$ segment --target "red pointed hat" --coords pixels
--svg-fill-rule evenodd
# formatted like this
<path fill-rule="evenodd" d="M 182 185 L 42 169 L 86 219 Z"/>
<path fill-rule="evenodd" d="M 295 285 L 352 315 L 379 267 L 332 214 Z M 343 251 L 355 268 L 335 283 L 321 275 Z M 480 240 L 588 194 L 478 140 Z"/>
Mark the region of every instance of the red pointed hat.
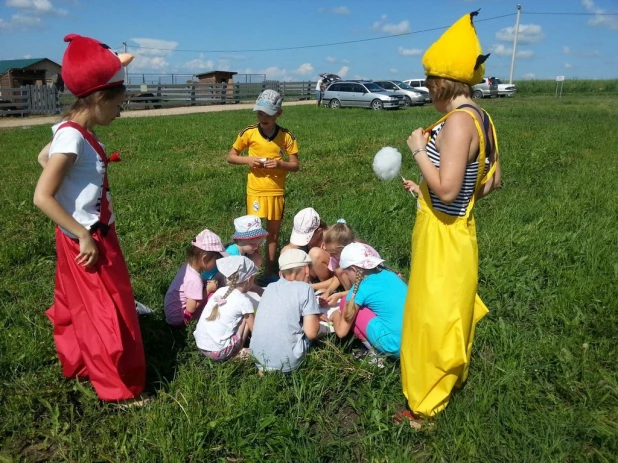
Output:
<path fill-rule="evenodd" d="M 133 55 L 125 54 L 117 55 L 106 45 L 94 39 L 74 34 L 65 35 L 64 41 L 69 43 L 63 57 L 62 64 L 62 78 L 67 88 L 77 97 L 84 97 L 98 90 L 123 85 L 124 81 L 124 72 L 122 68 L 128 64 L 133 59 Z"/>

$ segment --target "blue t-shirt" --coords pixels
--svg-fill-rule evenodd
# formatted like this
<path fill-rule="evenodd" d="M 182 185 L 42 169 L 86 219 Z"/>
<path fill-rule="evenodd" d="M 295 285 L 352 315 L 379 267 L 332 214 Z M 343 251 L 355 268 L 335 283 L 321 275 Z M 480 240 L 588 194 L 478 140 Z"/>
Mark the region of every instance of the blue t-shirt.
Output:
<path fill-rule="evenodd" d="M 232 256 L 240 256 L 241 254 L 240 250 L 237 244 L 233 243 L 226 247 L 226 252 L 227 252 Z"/>
<path fill-rule="evenodd" d="M 362 280 L 354 297 L 356 305 L 367 307 L 376 314 L 376 318 L 370 321 L 367 328 L 368 341 L 381 351 L 398 356 L 401 345 L 401 340 L 404 306 L 407 294 L 407 285 L 392 271 L 383 269 L 378 273 L 369 275 Z"/>
<path fill-rule="evenodd" d="M 214 279 L 218 271 L 216 264 L 210 271 L 205 271 L 201 272 L 202 279 L 206 281 Z M 241 255 L 239 247 L 234 243 L 226 247 L 226 252 L 228 252 L 230 256 L 239 256 Z"/>

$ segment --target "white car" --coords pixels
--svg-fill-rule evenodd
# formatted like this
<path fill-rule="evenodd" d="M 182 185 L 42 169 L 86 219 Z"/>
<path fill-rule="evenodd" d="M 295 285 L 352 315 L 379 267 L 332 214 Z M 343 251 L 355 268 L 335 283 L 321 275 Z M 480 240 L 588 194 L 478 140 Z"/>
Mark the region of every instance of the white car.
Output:
<path fill-rule="evenodd" d="M 506 84 L 502 83 L 500 79 L 495 79 L 498 85 L 498 96 L 501 97 L 505 97 L 512 96 L 516 93 L 516 88 L 515 84 Z"/>
<path fill-rule="evenodd" d="M 412 79 L 404 80 L 403 82 L 409 85 L 414 89 L 418 89 L 423 90 L 429 94 L 428 89 L 425 85 L 425 78 L 421 78 L 423 79 Z"/>

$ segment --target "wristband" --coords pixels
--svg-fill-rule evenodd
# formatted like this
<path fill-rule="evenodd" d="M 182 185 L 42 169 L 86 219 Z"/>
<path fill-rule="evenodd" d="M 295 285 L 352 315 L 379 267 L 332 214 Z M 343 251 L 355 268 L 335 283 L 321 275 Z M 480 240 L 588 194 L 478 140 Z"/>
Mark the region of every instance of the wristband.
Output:
<path fill-rule="evenodd" d="M 184 312 L 184 323 L 187 324 L 192 320 L 193 316 L 193 314 L 189 312 L 185 309 Z"/>
<path fill-rule="evenodd" d="M 423 152 L 421 151 L 427 152 L 426 148 L 420 148 L 412 151 L 412 156 L 414 159 L 416 155 L 420 152 Z"/>

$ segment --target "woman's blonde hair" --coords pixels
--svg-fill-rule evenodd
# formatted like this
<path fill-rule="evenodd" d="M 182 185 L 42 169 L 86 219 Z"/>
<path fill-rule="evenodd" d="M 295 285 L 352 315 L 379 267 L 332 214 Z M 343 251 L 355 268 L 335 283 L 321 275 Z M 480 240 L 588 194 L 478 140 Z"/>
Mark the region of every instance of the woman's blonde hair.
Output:
<path fill-rule="evenodd" d="M 430 76 L 425 79 L 425 84 L 429 91 L 431 97 L 433 101 L 447 102 L 458 96 L 463 95 L 470 98 L 472 94 L 472 90 L 470 85 L 466 83 L 444 78 L 442 77 Z"/>
<path fill-rule="evenodd" d="M 77 114 L 84 111 L 91 111 L 98 105 L 101 103 L 111 101 L 120 95 L 126 93 L 126 87 L 122 85 L 96 91 L 82 98 L 77 98 L 66 112 L 62 116 L 63 120 L 68 120 L 72 118 Z"/>
<path fill-rule="evenodd" d="M 336 224 L 328 228 L 324 234 L 323 239 L 324 246 L 331 245 L 338 249 L 342 249 L 349 244 L 355 241 L 355 232 L 344 222 L 337 222 Z"/>
<path fill-rule="evenodd" d="M 227 298 L 237 286 L 239 277 L 238 272 L 233 273 L 227 280 L 228 288 L 226 292 L 223 297 L 223 299 L 227 299 Z M 217 319 L 219 315 L 219 304 L 217 303 L 212 309 L 210 314 L 206 320 L 209 321 L 213 321 Z"/>

